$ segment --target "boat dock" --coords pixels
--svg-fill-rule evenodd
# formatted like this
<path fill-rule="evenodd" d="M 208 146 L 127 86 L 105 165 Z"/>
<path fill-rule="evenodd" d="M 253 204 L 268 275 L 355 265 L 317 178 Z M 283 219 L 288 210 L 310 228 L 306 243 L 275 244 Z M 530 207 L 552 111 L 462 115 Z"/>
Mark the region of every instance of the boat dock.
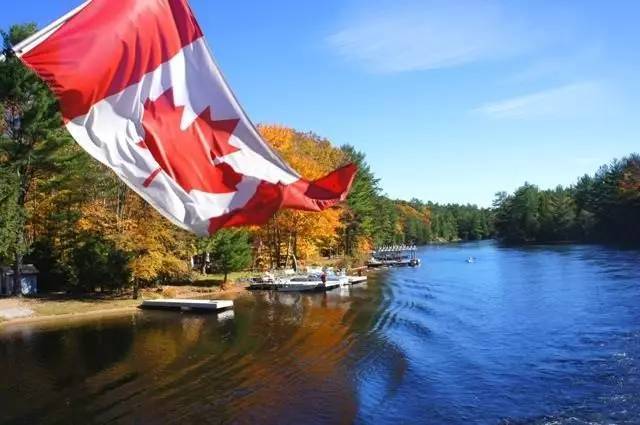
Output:
<path fill-rule="evenodd" d="M 376 248 L 371 254 L 371 258 L 367 263 L 368 268 L 390 267 L 401 267 L 405 266 L 416 267 L 420 265 L 421 261 L 417 256 L 417 247 L 414 245 L 395 245 L 391 246 L 384 246 Z"/>
<path fill-rule="evenodd" d="M 307 288 L 302 287 L 299 290 L 292 287 L 292 285 L 287 285 L 276 280 L 269 282 L 264 281 L 252 283 L 251 285 L 246 288 L 249 290 L 287 290 L 291 292 L 326 292 L 338 288 L 342 286 L 339 281 L 327 280 L 323 285 L 311 286 Z M 366 282 L 367 280 L 367 276 L 348 276 L 348 285 L 351 286 Z"/>
<path fill-rule="evenodd" d="M 163 309 L 189 311 L 199 311 L 214 312 L 233 308 L 233 300 L 204 300 L 182 299 L 158 299 L 156 300 L 144 300 L 140 306 L 140 308 L 149 309 Z"/>
<path fill-rule="evenodd" d="M 350 285 L 354 285 L 368 281 L 367 280 L 367 276 L 349 276 L 348 279 L 349 279 L 349 283 Z"/>

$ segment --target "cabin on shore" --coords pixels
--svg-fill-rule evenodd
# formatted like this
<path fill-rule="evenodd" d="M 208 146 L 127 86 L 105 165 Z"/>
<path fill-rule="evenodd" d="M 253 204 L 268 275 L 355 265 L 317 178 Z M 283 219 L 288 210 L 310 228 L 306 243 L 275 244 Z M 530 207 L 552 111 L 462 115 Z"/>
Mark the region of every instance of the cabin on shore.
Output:
<path fill-rule="evenodd" d="M 14 278 L 14 271 L 12 267 L 0 267 L 0 296 L 29 295 L 33 295 L 37 294 L 37 283 L 39 271 L 33 264 L 26 264 L 21 267 L 21 278 L 20 285 L 15 285 Z"/>

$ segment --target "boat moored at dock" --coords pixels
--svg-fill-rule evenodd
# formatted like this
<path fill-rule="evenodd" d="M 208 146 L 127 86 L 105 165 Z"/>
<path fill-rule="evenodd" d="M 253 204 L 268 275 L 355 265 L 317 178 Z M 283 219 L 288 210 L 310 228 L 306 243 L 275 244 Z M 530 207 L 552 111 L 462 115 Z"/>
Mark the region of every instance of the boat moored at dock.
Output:
<path fill-rule="evenodd" d="M 403 267 L 407 266 L 412 267 L 416 267 L 421 264 L 421 260 L 416 256 L 417 248 L 415 245 L 394 245 L 392 246 L 385 246 L 376 248 L 372 253 L 371 257 L 367 264 L 368 268 L 393 267 Z"/>
<path fill-rule="evenodd" d="M 349 276 L 344 273 L 336 273 L 330 270 L 323 272 L 313 270 L 304 274 L 300 274 L 291 276 L 284 276 L 275 278 L 271 281 L 261 280 L 259 282 L 254 279 L 248 288 L 250 290 L 269 290 L 285 292 L 318 292 L 329 291 L 337 288 L 350 286 L 367 281 L 367 276 Z"/>

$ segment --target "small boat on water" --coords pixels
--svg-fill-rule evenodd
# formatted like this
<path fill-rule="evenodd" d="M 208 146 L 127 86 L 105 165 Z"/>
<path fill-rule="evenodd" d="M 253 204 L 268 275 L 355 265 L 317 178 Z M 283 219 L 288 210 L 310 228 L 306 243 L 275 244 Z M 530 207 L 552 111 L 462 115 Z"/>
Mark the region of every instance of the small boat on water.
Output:
<path fill-rule="evenodd" d="M 319 276 L 309 275 L 304 275 L 300 276 L 296 276 L 288 278 L 277 279 L 272 289 L 282 292 L 298 292 L 317 291 L 326 290 L 324 284 Z"/>
<path fill-rule="evenodd" d="M 325 291 L 340 287 L 350 286 L 349 279 L 346 275 L 331 273 L 322 274 L 314 273 L 310 274 L 295 276 L 287 278 L 277 279 L 272 288 L 277 291 L 288 292 Z"/>
<path fill-rule="evenodd" d="M 247 289 L 252 290 L 269 290 L 287 292 L 313 292 L 328 291 L 336 288 L 347 287 L 368 281 L 367 277 L 362 275 L 352 276 L 348 276 L 345 270 L 336 271 L 332 268 L 308 268 L 306 273 L 286 273 L 277 277 L 271 273 L 266 273 L 260 276 L 254 277 L 248 280 L 249 285 Z"/>
<path fill-rule="evenodd" d="M 249 279 L 249 285 L 248 289 L 252 290 L 267 289 L 271 289 L 276 279 L 274 275 L 270 273 L 266 273 L 260 276 L 254 277 Z"/>
<path fill-rule="evenodd" d="M 371 257 L 370 260 L 367 261 L 367 266 L 370 268 L 377 268 L 385 266 L 385 264 L 383 261 L 379 260 L 374 257 Z"/>

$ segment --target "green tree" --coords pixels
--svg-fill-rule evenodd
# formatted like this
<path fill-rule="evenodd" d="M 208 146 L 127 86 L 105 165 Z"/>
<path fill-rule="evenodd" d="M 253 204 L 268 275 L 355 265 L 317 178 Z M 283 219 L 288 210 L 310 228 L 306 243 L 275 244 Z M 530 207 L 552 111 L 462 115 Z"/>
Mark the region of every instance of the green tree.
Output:
<path fill-rule="evenodd" d="M 200 245 L 200 249 L 204 252 L 208 252 L 215 269 L 224 274 L 223 284 L 226 285 L 228 278 L 230 272 L 243 270 L 251 264 L 252 247 L 249 240 L 249 233 L 243 229 L 224 229 L 217 232 L 212 236 L 206 239 L 201 240 Z"/>
<path fill-rule="evenodd" d="M 507 195 L 504 193 L 499 193 L 494 203 L 496 210 L 496 217 L 495 226 L 499 237 L 505 241 L 511 243 L 520 243 L 536 241 L 539 236 L 539 232 L 541 228 L 540 209 L 541 196 L 538 187 L 527 183 L 522 186 L 512 195 Z"/>
<path fill-rule="evenodd" d="M 45 84 L 32 72 L 23 65 L 19 59 L 12 55 L 10 48 L 36 31 L 36 24 L 14 25 L 7 31 L 2 31 L 3 43 L 3 51 L 7 56 L 6 60 L 0 63 L 0 103 L 4 120 L 0 133 L 0 167 L 5 177 L 2 184 L 7 192 L 15 191 L 15 198 L 10 199 L 16 209 L 11 214 L 11 224 L 4 225 L 5 230 L 13 233 L 6 239 L 11 245 L 7 250 L 14 262 L 16 283 L 20 280 L 20 270 L 24 256 L 28 251 L 29 241 L 25 233 L 25 226 L 27 218 L 25 207 L 35 179 L 59 170 L 59 159 L 57 155 L 62 147 L 70 142 L 70 136 L 61 125 L 62 121 L 58 111 L 57 102 Z M 13 190 L 7 190 L 7 185 L 14 185 Z"/>
<path fill-rule="evenodd" d="M 380 192 L 379 181 L 372 172 L 370 167 L 366 162 L 364 153 L 358 151 L 352 146 L 346 145 L 341 148 L 348 160 L 357 165 L 358 170 L 347 199 L 347 207 L 341 219 L 344 228 L 343 233 L 343 243 L 346 255 L 352 255 L 357 242 L 358 238 L 363 236 L 373 238 L 376 233 L 376 216 L 378 213 L 377 207 L 379 203 L 378 199 Z"/>
<path fill-rule="evenodd" d="M 22 212 L 18 207 L 18 188 L 16 175 L 3 167 L 0 171 L 0 261 L 8 260 L 13 261 L 13 254 L 16 249 L 17 237 L 23 222 Z"/>
<path fill-rule="evenodd" d="M 95 291 L 97 287 L 102 291 L 121 288 L 128 284 L 131 274 L 128 264 L 129 259 L 126 253 L 118 249 L 113 242 L 99 235 L 85 234 L 80 237 L 79 243 L 72 252 L 72 261 L 74 276 L 73 288 L 83 291 Z"/>

